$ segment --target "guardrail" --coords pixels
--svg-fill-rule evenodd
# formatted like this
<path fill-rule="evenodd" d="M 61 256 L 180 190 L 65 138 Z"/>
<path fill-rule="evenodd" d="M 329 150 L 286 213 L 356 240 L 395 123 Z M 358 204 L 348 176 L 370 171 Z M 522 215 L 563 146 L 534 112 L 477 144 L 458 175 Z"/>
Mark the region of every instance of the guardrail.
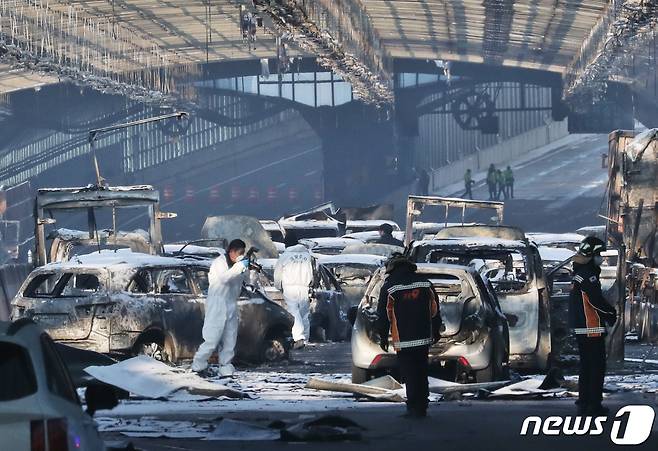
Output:
<path fill-rule="evenodd" d="M 463 159 L 437 169 L 432 170 L 431 177 L 431 188 L 435 189 L 461 181 L 467 169 L 471 169 L 474 174 L 487 169 L 490 164 L 498 165 L 512 161 L 535 149 L 551 143 L 568 135 L 568 124 L 566 120 L 559 122 L 551 122 L 545 126 L 536 128 L 498 144 L 481 150 Z"/>

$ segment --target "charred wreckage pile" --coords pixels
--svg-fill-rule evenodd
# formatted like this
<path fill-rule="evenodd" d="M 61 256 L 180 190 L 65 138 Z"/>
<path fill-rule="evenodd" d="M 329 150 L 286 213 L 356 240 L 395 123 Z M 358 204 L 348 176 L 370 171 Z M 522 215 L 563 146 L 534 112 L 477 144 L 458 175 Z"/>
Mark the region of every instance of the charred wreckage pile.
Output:
<path fill-rule="evenodd" d="M 317 56 L 318 62 L 351 83 L 355 96 L 364 102 L 381 106 L 392 103 L 393 95 L 390 79 L 381 68 L 381 61 L 378 67 L 369 67 L 367 63 L 349 52 L 342 43 L 331 34 L 329 30 L 322 28 L 310 18 L 305 6 L 294 0 L 280 0 L 276 2 L 271 2 L 267 0 L 255 0 L 254 3 L 260 11 L 264 12 L 272 18 L 274 27 L 279 34 L 297 44 L 301 49 Z M 367 52 L 371 57 L 376 52 Z"/>

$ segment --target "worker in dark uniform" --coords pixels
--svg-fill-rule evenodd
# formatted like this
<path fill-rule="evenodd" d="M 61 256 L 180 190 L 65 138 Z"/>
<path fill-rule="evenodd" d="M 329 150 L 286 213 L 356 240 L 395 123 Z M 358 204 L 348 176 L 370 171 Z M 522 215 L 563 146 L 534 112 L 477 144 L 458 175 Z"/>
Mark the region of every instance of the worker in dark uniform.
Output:
<path fill-rule="evenodd" d="M 501 170 L 497 168 L 496 173 L 496 193 L 495 197 L 496 201 L 501 199 L 501 194 L 506 200 L 507 198 L 507 193 L 505 189 L 505 181 L 504 176 Z"/>
<path fill-rule="evenodd" d="M 389 342 L 389 330 L 396 351 L 400 373 L 406 386 L 407 402 L 406 418 L 422 418 L 426 416 L 429 392 L 428 383 L 428 355 L 430 345 L 436 342 L 440 336 L 441 322 L 438 305 L 431 282 L 421 275 L 416 273 L 416 265 L 404 256 L 394 255 L 387 264 L 386 269 L 388 276 L 380 291 L 378 306 L 378 329 L 381 348 L 388 352 Z"/>
<path fill-rule="evenodd" d="M 505 186 L 505 198 L 514 198 L 514 181 L 515 181 L 514 177 L 513 172 L 509 164 L 503 174 Z"/>
<path fill-rule="evenodd" d="M 463 198 L 470 197 L 468 198 L 473 199 L 472 188 L 474 182 L 472 178 L 472 174 L 471 169 L 467 169 L 465 174 L 464 176 L 465 194 L 464 192 Z"/>
<path fill-rule="evenodd" d="M 392 224 L 387 223 L 383 223 L 378 227 L 380 238 L 375 242 L 378 244 L 384 244 L 397 246 L 404 247 L 404 243 L 392 236 L 393 230 Z"/>
<path fill-rule="evenodd" d="M 605 340 L 606 330 L 606 325 L 611 326 L 616 322 L 617 316 L 615 309 L 607 302 L 603 296 L 599 277 L 602 258 L 600 254 L 605 250 L 605 243 L 598 238 L 590 236 L 583 240 L 573 260 L 573 283 L 570 295 L 569 313 L 570 323 L 576 335 L 580 359 L 579 383 L 578 414 L 596 416 L 608 414 L 608 410 L 601 405 L 606 362 Z"/>
<path fill-rule="evenodd" d="M 497 192 L 496 187 L 497 180 L 496 175 L 496 169 L 494 164 L 490 164 L 488 170 L 486 179 L 489 191 L 489 200 L 496 200 L 496 196 Z"/>

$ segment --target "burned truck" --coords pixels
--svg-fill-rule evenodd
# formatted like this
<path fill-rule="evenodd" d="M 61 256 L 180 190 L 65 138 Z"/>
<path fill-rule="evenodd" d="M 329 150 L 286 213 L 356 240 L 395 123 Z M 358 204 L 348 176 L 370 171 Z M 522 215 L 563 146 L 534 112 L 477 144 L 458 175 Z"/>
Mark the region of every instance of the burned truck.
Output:
<path fill-rule="evenodd" d="M 613 335 L 618 343 L 623 343 L 624 329 L 628 332 L 636 332 L 641 340 L 654 341 L 658 339 L 658 302 L 656 295 L 658 284 L 658 129 L 650 129 L 638 134 L 632 131 L 615 131 L 610 134 L 608 159 L 609 163 L 608 206 L 606 231 L 608 243 L 619 250 L 618 292 L 615 301 L 619 313 L 623 314 L 624 320 L 616 325 Z"/>

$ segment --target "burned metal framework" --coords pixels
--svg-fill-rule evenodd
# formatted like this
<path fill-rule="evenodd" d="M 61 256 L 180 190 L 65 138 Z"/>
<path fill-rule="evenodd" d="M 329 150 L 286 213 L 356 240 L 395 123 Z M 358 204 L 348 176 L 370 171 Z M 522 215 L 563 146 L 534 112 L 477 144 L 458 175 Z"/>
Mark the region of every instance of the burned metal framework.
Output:
<path fill-rule="evenodd" d="M 636 331 L 640 339 L 654 340 L 658 333 L 658 311 L 655 294 L 658 278 L 658 184 L 658 142 L 655 129 L 647 131 L 640 135 L 632 131 L 617 130 L 611 133 L 609 139 L 609 178 L 607 194 L 608 201 L 606 231 L 607 239 L 619 252 L 617 277 L 618 289 L 618 296 L 615 302 L 621 319 L 617 323 L 613 331 L 613 359 L 622 363 L 625 332 Z"/>
<path fill-rule="evenodd" d="M 646 40 L 649 36 L 653 38 L 658 20 L 658 3 L 654 0 L 610 0 L 606 9 L 582 44 L 578 53 L 565 71 L 565 95 L 573 104 L 586 103 L 605 94 L 606 82 L 618 74 L 626 75 L 624 66 L 629 56 L 633 58 L 647 44 Z"/>
<path fill-rule="evenodd" d="M 494 210 L 496 215 L 496 224 L 502 224 L 504 215 L 504 202 L 490 201 L 468 200 L 457 198 L 448 198 L 432 196 L 423 196 L 409 195 L 407 202 L 405 245 L 408 245 L 413 239 L 413 227 L 414 219 L 420 216 L 423 210 L 426 206 L 441 206 L 445 208 L 445 225 L 448 226 L 448 217 L 450 208 L 456 208 L 461 209 L 461 223 L 464 224 L 465 220 L 466 210 L 479 209 Z"/>
<path fill-rule="evenodd" d="M 161 218 L 169 216 L 160 212 L 159 204 L 160 200 L 158 191 L 148 185 L 114 187 L 92 186 L 77 188 L 42 189 L 37 192 L 35 212 L 35 230 L 36 266 L 41 266 L 48 263 L 46 243 L 46 225 L 56 223 L 55 213 L 82 211 L 87 211 L 89 239 L 100 239 L 95 213 L 95 209 L 112 209 L 112 221 L 111 234 L 116 236 L 118 232 L 116 220 L 117 209 L 142 207 L 148 209 L 150 254 L 161 254 L 163 245 L 161 227 Z"/>
<path fill-rule="evenodd" d="M 385 61 L 384 50 L 366 12 L 357 0 L 326 0 L 312 1 L 286 0 L 274 3 L 262 0 L 258 0 L 254 2 L 258 9 L 268 15 L 272 21 L 274 29 L 282 36 L 286 36 L 303 50 L 316 55 L 320 63 L 351 83 L 357 97 L 366 103 L 381 105 L 390 104 L 393 100 L 392 79 Z"/>

